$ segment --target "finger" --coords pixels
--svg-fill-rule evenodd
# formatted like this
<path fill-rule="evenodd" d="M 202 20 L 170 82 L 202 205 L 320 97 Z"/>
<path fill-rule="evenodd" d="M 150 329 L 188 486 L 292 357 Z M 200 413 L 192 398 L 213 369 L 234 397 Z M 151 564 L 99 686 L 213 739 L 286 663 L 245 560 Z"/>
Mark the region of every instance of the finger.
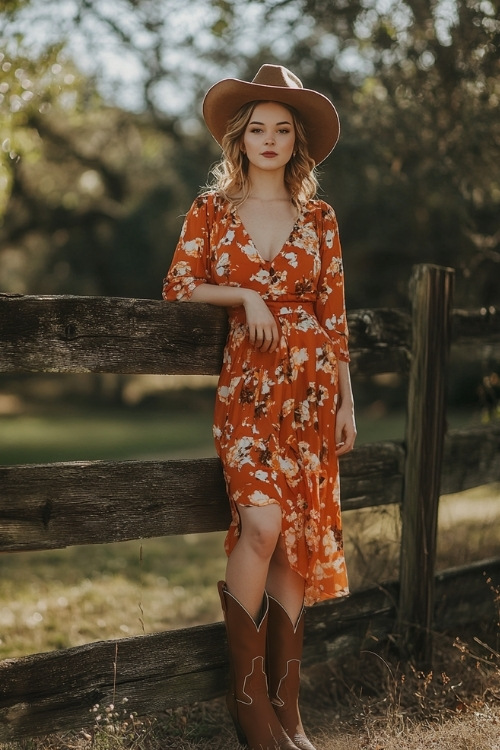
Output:
<path fill-rule="evenodd" d="M 344 441 L 339 441 L 337 442 L 336 443 L 336 448 L 335 452 L 337 456 L 343 454 L 346 450 L 346 445 Z"/>
<path fill-rule="evenodd" d="M 342 455 L 349 452 L 353 450 L 354 446 L 355 439 L 355 435 L 351 436 L 346 436 L 344 440 L 337 442 L 336 447 L 336 455 Z"/>
<path fill-rule="evenodd" d="M 265 334 L 263 330 L 256 329 L 255 340 L 255 347 L 259 349 L 261 349 L 265 342 Z"/>
<path fill-rule="evenodd" d="M 273 339 L 270 347 L 268 351 L 271 353 L 273 353 L 278 348 L 279 342 L 279 337 L 278 335 L 274 337 L 273 338 Z"/>
<path fill-rule="evenodd" d="M 347 443 L 341 443 L 339 444 L 338 444 L 335 452 L 337 456 L 340 456 L 346 454 L 352 450 L 352 446 Z"/>
<path fill-rule="evenodd" d="M 344 446 L 346 439 L 343 425 L 341 425 L 337 423 L 335 433 L 335 442 L 337 447 L 339 447 Z"/>
<path fill-rule="evenodd" d="M 257 334 L 257 330 L 255 326 L 251 324 L 248 328 L 249 341 L 251 345 L 255 345 L 256 343 Z"/>
<path fill-rule="evenodd" d="M 265 352 L 269 351 L 270 348 L 272 344 L 272 337 L 264 337 L 264 338 L 260 347 L 260 351 Z"/>
<path fill-rule="evenodd" d="M 275 346 L 277 335 L 277 328 L 273 326 L 264 327 L 262 333 L 262 339 L 260 345 L 257 343 L 258 348 L 263 352 L 272 351 Z"/>
<path fill-rule="evenodd" d="M 262 345 L 261 350 L 270 353 L 274 352 L 277 348 L 278 344 L 278 340 L 274 337 L 273 337 L 268 340 L 265 341 L 265 344 Z"/>

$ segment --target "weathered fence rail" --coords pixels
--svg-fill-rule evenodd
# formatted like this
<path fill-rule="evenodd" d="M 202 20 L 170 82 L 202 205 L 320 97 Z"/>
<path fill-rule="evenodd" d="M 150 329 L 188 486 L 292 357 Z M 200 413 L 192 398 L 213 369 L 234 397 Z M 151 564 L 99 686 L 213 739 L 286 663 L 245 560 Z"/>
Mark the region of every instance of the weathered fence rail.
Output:
<path fill-rule="evenodd" d="M 115 542 L 133 539 L 222 530 L 227 529 L 229 514 L 222 473 L 218 459 L 205 458 L 192 460 L 146 461 L 95 461 L 0 467 L 0 550 L 13 551 L 62 548 L 71 545 Z M 405 454 L 403 442 L 384 442 L 361 446 L 342 460 L 342 509 L 346 510 L 401 502 Z M 500 425 L 493 425 L 466 431 L 451 431 L 446 438 L 441 486 L 443 494 L 457 492 L 499 479 Z"/>
<path fill-rule="evenodd" d="M 398 581 L 361 591 L 344 600 L 324 603 L 309 610 L 305 643 L 306 664 L 368 646 L 384 638 L 398 625 L 403 638 L 413 637 L 413 628 L 425 634 L 415 656 L 428 657 L 429 625 L 439 628 L 481 617 L 494 618 L 494 602 L 485 579 L 500 576 L 500 559 L 481 561 L 474 565 L 434 575 L 432 550 L 424 562 L 427 567 L 423 611 L 416 609 L 408 572 L 419 568 L 423 546 L 434 545 L 437 495 L 500 480 L 500 426 L 494 423 L 474 430 L 441 432 L 433 454 L 431 488 L 420 485 L 420 496 L 408 491 L 410 433 L 405 440 L 363 445 L 341 460 L 343 510 L 402 502 L 406 574 Z M 207 458 L 181 461 L 98 461 L 0 467 L 0 552 L 42 549 L 226 529 L 228 521 L 228 506 L 218 459 Z M 216 624 L 106 642 L 0 662 L 0 741 L 91 724 L 91 706 L 127 697 L 140 714 L 220 696 L 227 685 L 223 626 Z M 0 372 L 74 372 L 160 374 L 215 374 L 219 371 L 227 328 L 225 311 L 206 305 L 167 304 L 153 300 L 0 295 Z M 447 347 L 455 342 L 480 356 L 485 347 L 500 353 L 500 315 L 497 310 L 463 311 L 451 309 L 451 293 L 444 303 L 440 284 L 449 287 L 452 271 L 431 266 L 417 267 L 414 283 L 414 313 L 396 310 L 360 310 L 349 313 L 353 374 L 404 373 L 408 378 L 415 433 L 421 434 L 424 418 L 443 424 Z M 414 407 L 435 363 L 429 361 L 438 346 L 440 392 L 429 391 L 434 411 L 419 417 Z M 427 515 L 423 529 L 417 529 L 408 505 L 414 503 Z M 423 450 L 413 465 L 418 479 L 428 470 L 429 462 Z M 414 545 L 415 533 L 426 535 L 426 545 Z M 436 323 L 435 310 L 441 310 L 442 323 Z M 417 307 L 424 297 L 428 300 L 418 314 Z M 407 610 L 401 616 L 401 601 Z"/>
<path fill-rule="evenodd" d="M 165 303 L 161 301 L 93 297 L 0 295 L 0 372 L 118 373 L 123 374 L 198 374 L 213 375 L 219 373 L 227 330 L 227 314 L 223 309 L 204 304 Z M 411 316 L 403 311 L 381 309 L 353 311 L 349 316 L 353 356 L 353 371 L 362 370 L 365 374 L 408 370 Z"/>

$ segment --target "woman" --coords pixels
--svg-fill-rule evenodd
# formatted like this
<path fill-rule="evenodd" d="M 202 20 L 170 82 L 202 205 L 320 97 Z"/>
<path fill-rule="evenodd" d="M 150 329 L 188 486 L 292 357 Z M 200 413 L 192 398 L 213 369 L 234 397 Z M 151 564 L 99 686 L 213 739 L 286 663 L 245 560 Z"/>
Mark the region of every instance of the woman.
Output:
<path fill-rule="evenodd" d="M 233 519 L 225 542 L 228 556 L 226 581 L 218 583 L 228 638 L 231 669 L 231 686 L 227 701 L 240 739 L 254 749 L 275 748 L 314 750 L 303 729 L 297 704 L 299 687 L 305 605 L 348 594 L 340 516 L 338 456 L 352 450 L 356 434 L 348 364 L 347 333 L 341 252 L 334 209 L 314 197 L 317 185 L 313 168 L 331 152 L 339 137 L 339 122 L 335 108 L 324 95 L 303 88 L 298 78 L 282 66 L 264 65 L 251 83 L 227 78 L 214 85 L 205 96 L 203 111 L 206 124 L 224 153 L 215 171 L 215 187 L 199 196 L 187 215 L 163 291 L 164 299 L 202 302 L 228 307 L 230 327 L 216 398 L 214 432 L 217 450 L 222 462 Z"/>

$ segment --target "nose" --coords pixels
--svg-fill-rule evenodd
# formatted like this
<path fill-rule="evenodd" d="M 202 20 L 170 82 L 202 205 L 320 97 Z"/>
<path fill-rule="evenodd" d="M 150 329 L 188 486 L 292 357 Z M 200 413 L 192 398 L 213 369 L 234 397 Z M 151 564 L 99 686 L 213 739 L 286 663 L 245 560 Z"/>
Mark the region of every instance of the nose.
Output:
<path fill-rule="evenodd" d="M 266 137 L 266 143 L 273 143 L 274 145 L 275 139 L 274 133 L 268 133 Z"/>

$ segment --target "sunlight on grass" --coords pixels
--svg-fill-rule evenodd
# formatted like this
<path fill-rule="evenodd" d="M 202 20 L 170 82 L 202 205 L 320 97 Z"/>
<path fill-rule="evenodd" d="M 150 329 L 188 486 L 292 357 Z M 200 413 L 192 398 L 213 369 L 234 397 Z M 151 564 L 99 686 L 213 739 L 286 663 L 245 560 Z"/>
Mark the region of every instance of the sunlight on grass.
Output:
<path fill-rule="evenodd" d="M 2 579 L 0 583 L 0 658 L 68 647 L 99 640 L 112 639 L 221 620 L 216 584 L 224 575 L 226 559 L 223 549 L 223 533 L 182 536 L 57 550 L 6 555 L 2 560 Z"/>
<path fill-rule="evenodd" d="M 500 549 L 500 483 L 492 483 L 440 498 L 438 525 L 436 570 L 469 564 L 477 560 L 498 556 Z M 397 579 L 399 574 L 401 527 L 400 509 L 397 504 L 343 512 L 345 550 L 351 590 L 373 585 L 385 580 Z"/>
<path fill-rule="evenodd" d="M 440 500 L 438 524 L 436 570 L 472 563 L 474 560 L 496 557 L 500 554 L 500 482 L 477 487 L 458 493 L 443 496 Z"/>
<path fill-rule="evenodd" d="M 211 410 L 197 413 L 178 413 L 119 411 L 102 410 L 97 412 L 90 410 L 85 414 L 64 414 L 0 418 L 0 464 L 37 463 L 78 460 L 115 459 L 167 458 L 180 452 L 203 450 L 203 455 L 213 455 L 212 420 Z"/>

